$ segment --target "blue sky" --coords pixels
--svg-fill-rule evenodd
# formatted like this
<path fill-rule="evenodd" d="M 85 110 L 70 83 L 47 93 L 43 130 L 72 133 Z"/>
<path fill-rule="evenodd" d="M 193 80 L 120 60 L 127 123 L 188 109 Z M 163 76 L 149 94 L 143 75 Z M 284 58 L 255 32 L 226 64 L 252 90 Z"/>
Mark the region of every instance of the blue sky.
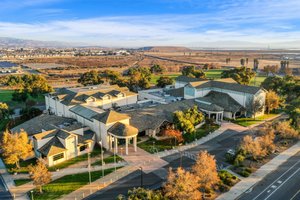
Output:
<path fill-rule="evenodd" d="M 284 47 L 300 45 L 300 0 L 291 0 L 285 1 L 277 0 L 181 0 L 66 0 L 0 0 L 0 36 L 29 39 L 72 42 L 93 45 L 133 47 L 155 45 L 180 45 L 194 47 L 207 46 L 212 47 L 235 46 L 254 46 L 265 47 L 269 45 L 279 47 Z"/>

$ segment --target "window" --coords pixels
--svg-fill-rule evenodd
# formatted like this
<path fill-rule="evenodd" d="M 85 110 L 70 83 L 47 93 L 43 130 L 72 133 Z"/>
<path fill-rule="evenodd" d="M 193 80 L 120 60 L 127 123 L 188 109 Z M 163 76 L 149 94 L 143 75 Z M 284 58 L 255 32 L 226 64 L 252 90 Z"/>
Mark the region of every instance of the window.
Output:
<path fill-rule="evenodd" d="M 53 156 L 53 161 L 56 161 L 60 159 L 64 158 L 64 153 L 61 153 Z"/>
<path fill-rule="evenodd" d="M 82 145 L 84 146 L 80 146 L 79 151 L 81 152 L 87 149 L 88 147 L 88 145 Z"/>

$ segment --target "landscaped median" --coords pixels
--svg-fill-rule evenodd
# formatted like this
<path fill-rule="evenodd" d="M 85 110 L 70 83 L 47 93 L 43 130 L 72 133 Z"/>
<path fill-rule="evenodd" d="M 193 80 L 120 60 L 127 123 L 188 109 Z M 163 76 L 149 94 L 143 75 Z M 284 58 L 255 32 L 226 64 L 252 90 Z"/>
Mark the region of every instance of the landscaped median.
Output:
<path fill-rule="evenodd" d="M 279 115 L 277 114 L 266 114 L 261 116 L 254 118 L 256 119 L 252 118 L 239 118 L 235 120 L 231 120 L 232 122 L 242 126 L 246 127 L 260 123 L 264 122 L 265 121 L 269 120 Z"/>
<path fill-rule="evenodd" d="M 33 192 L 33 197 L 32 199 L 38 200 L 53 199 L 57 199 L 74 191 L 88 184 L 89 184 L 89 174 L 90 173 L 86 172 L 85 173 L 81 173 L 77 174 L 67 175 L 53 181 L 43 186 L 43 193 L 39 193 L 39 192 L 36 188 Z M 100 171 L 95 171 L 91 172 L 91 182 L 93 182 L 102 177 L 102 170 L 98 170 Z M 116 169 L 113 168 L 109 168 L 111 169 L 106 169 L 104 170 L 104 174 L 105 176 L 111 173 Z M 28 195 L 31 196 L 31 192 L 29 190 Z M 118 169 L 122 167 L 118 167 L 117 169 Z"/>

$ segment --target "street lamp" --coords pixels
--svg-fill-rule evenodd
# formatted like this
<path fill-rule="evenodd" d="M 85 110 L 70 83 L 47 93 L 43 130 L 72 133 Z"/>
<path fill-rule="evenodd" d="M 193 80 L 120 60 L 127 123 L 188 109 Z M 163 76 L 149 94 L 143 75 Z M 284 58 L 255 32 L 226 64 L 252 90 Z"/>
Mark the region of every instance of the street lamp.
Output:
<path fill-rule="evenodd" d="M 116 140 L 114 137 L 114 147 L 115 145 L 114 152 L 114 162 L 115 172 L 116 170 L 116 146 L 115 142 L 116 144 Z"/>
<path fill-rule="evenodd" d="M 101 157 L 102 171 L 102 177 L 104 177 L 104 169 L 103 156 L 103 152 L 104 154 L 103 150 L 103 146 L 102 141 L 103 140 L 99 141 L 99 143 L 101 147 Z"/>
<path fill-rule="evenodd" d="M 143 187 L 143 168 L 141 166 L 139 167 L 141 174 L 141 187 Z"/>
<path fill-rule="evenodd" d="M 33 194 L 33 190 L 29 191 L 31 192 L 31 200 L 34 200 Z"/>
<path fill-rule="evenodd" d="M 88 149 L 88 167 L 89 177 L 90 191 L 91 189 L 91 169 L 90 156 L 90 146 Z"/>

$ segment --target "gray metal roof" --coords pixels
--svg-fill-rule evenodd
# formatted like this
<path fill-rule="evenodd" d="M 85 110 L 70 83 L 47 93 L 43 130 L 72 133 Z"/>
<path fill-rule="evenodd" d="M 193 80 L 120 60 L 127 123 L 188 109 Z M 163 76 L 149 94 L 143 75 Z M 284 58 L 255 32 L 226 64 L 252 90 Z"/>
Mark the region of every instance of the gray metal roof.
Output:
<path fill-rule="evenodd" d="M 77 105 L 73 107 L 68 110 L 88 120 L 92 121 L 92 118 L 100 113 L 98 112 L 97 112 L 90 108 L 80 105 Z"/>

